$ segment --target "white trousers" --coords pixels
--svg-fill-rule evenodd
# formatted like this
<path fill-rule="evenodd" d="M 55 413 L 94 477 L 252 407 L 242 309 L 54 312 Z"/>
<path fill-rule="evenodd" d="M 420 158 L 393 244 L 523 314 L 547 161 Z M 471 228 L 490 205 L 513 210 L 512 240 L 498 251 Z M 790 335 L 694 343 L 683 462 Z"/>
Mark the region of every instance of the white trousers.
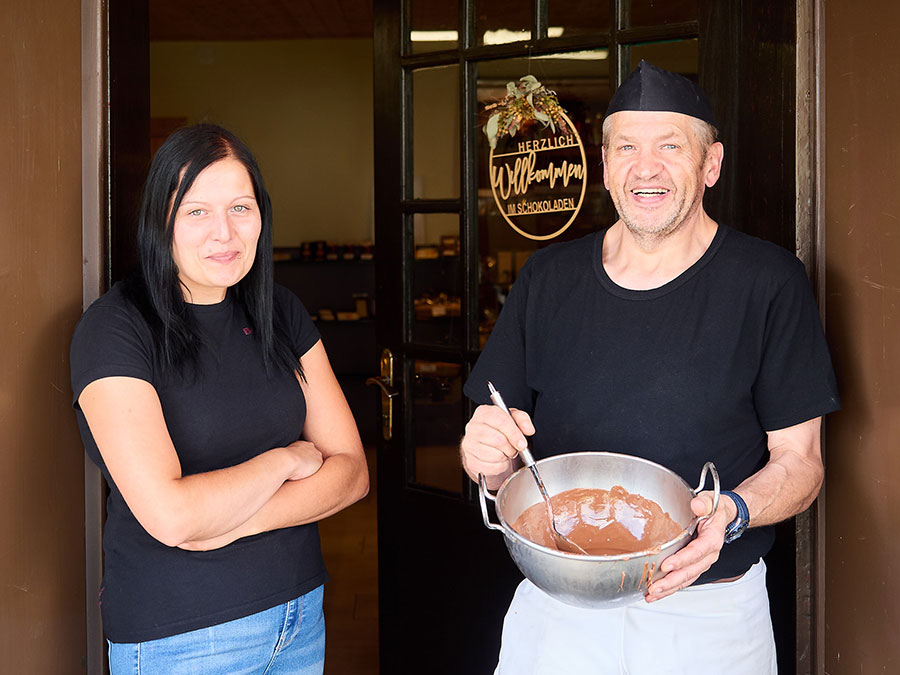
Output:
<path fill-rule="evenodd" d="M 519 585 L 504 621 L 500 659 L 494 675 L 694 675 L 712 673 L 731 675 L 774 675 L 777 671 L 774 640 L 765 583 L 766 569 L 762 559 L 737 581 L 689 587 L 661 600 L 649 604 L 642 600 L 624 607 L 606 610 L 577 608 L 557 601 L 526 580 Z"/>

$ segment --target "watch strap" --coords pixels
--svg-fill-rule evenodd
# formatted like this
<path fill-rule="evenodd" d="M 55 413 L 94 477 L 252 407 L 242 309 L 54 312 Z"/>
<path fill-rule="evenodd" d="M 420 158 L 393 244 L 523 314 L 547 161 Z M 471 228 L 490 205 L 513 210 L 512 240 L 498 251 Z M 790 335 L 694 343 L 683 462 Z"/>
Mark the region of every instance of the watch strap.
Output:
<path fill-rule="evenodd" d="M 742 497 L 733 491 L 724 490 L 720 492 L 720 496 L 728 496 L 734 503 L 737 509 L 737 515 L 734 520 L 729 523 L 725 531 L 725 543 L 729 543 L 739 538 L 749 526 L 750 517 L 748 508 Z"/>

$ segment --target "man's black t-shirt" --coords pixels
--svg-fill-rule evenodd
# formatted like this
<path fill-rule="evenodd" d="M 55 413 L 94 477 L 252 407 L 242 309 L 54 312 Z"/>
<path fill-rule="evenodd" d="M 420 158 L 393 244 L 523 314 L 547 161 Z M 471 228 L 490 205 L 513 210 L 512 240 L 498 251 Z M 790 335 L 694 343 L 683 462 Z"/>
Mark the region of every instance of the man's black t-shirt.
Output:
<path fill-rule="evenodd" d="M 221 623 L 268 609 L 304 594 L 327 580 L 316 524 L 282 529 L 247 537 L 215 551 L 191 552 L 165 546 L 147 533 L 136 520 L 107 471 L 77 400 L 85 386 L 103 377 L 122 376 L 142 379 L 154 385 L 185 476 L 239 464 L 273 447 L 283 447 L 300 438 L 306 415 L 306 400 L 294 375 L 282 372 L 266 374 L 259 345 L 240 306 L 228 296 L 221 304 L 188 306 L 205 337 L 195 377 L 164 377 L 155 363 L 150 329 L 136 308 L 124 296 L 118 284 L 89 308 L 76 328 L 71 348 L 72 383 L 77 417 L 87 454 L 102 470 L 110 487 L 104 536 L 104 577 L 100 600 L 105 634 L 113 642 L 147 641 Z M 284 288 L 275 287 L 276 308 L 283 313 L 295 353 L 303 355 L 320 337 L 301 301 Z"/>
<path fill-rule="evenodd" d="M 666 466 L 696 486 L 704 462 L 714 461 L 724 489 L 732 489 L 763 466 L 768 458 L 766 432 L 792 426 L 840 408 L 831 363 L 814 299 L 801 262 L 785 250 L 721 225 L 702 258 L 673 281 L 653 290 L 633 291 L 615 285 L 602 266 L 603 232 L 543 249 L 530 256 L 465 387 L 465 394 L 477 403 L 489 403 L 486 382 L 491 379 L 509 405 L 531 413 L 535 425 L 534 452 L 536 458 L 577 451 L 611 451 L 641 456 Z M 771 527 L 750 528 L 740 539 L 724 547 L 719 560 L 698 583 L 740 575 L 770 549 L 774 536 Z"/>

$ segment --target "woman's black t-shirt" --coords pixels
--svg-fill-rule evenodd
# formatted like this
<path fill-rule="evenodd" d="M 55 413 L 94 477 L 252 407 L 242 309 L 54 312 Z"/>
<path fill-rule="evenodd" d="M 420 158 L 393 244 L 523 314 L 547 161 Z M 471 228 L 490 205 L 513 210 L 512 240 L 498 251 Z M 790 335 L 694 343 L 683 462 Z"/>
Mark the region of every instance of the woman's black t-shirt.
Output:
<path fill-rule="evenodd" d="M 724 489 L 732 489 L 763 466 L 768 458 L 766 432 L 792 426 L 840 408 L 831 362 L 817 310 L 801 261 L 784 249 L 721 225 L 703 257 L 673 281 L 653 290 L 637 291 L 619 287 L 607 275 L 602 264 L 603 232 L 539 250 L 528 259 L 465 386 L 465 394 L 477 403 L 489 403 L 486 381 L 493 381 L 509 406 L 530 412 L 535 424 L 534 454 L 537 458 L 577 451 L 610 451 L 641 456 L 670 468 L 694 487 L 707 460 L 715 462 Z M 699 583 L 740 575 L 768 551 L 775 537 L 771 527 L 750 528 L 741 538 L 723 548 L 718 562 L 699 579 Z"/>
<path fill-rule="evenodd" d="M 87 309 L 75 331 L 71 348 L 71 373 L 77 419 L 87 454 L 101 469 L 110 487 L 104 533 L 104 576 L 100 599 L 104 631 L 112 642 L 139 642 L 165 637 L 247 616 L 300 596 L 327 581 L 316 524 L 286 528 L 247 537 L 215 551 L 191 552 L 166 546 L 148 534 L 135 519 L 107 471 L 77 400 L 84 387 L 97 379 L 116 376 L 139 378 L 153 385 L 159 396 L 168 429 L 185 475 L 200 473 L 239 464 L 271 448 L 285 446 L 300 438 L 306 415 L 306 400 L 294 375 L 279 371 L 267 376 L 259 345 L 240 306 L 228 296 L 221 304 L 189 306 L 206 339 L 194 377 L 164 377 L 154 362 L 151 331 L 137 309 L 124 296 L 119 283 Z M 296 354 L 305 354 L 320 337 L 303 304 L 288 290 L 275 286 L 276 309 L 282 312 Z"/>

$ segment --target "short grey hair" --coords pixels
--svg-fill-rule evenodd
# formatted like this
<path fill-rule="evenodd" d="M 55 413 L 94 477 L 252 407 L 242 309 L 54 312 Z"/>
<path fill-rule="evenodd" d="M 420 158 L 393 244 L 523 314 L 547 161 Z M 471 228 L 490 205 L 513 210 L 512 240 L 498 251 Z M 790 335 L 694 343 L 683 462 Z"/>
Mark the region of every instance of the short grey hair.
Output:
<path fill-rule="evenodd" d="M 701 146 L 702 154 L 704 158 L 712 144 L 718 140 L 718 129 L 713 125 L 698 118 L 691 117 L 690 121 L 696 137 Z M 612 115 L 607 115 L 603 121 L 602 126 L 602 146 L 607 152 L 609 148 L 610 122 Z"/>

